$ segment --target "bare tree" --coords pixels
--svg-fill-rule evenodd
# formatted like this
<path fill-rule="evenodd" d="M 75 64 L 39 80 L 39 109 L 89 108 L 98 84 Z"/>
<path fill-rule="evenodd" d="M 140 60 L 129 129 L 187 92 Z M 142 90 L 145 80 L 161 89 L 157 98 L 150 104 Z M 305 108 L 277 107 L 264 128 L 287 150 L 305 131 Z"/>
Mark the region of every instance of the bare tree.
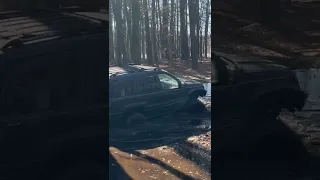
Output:
<path fill-rule="evenodd" d="M 163 24 L 161 16 L 160 2 L 161 1 L 157 0 L 157 4 L 158 14 L 157 12 L 158 16 L 157 15 L 159 22 L 159 41 L 160 57 L 161 58 L 163 57 L 162 46 L 163 48 L 162 41 L 163 31 L 162 24 Z"/>
<path fill-rule="evenodd" d="M 197 7 L 197 0 L 189 0 L 189 19 L 190 23 L 189 28 L 190 26 L 191 45 L 191 53 L 192 65 L 192 69 L 197 69 L 198 67 L 198 41 L 199 43 L 197 36 L 197 29 L 196 29 L 198 17 L 197 19 L 197 12 L 196 12 L 198 8 Z"/>
<path fill-rule="evenodd" d="M 154 60 L 158 68 L 159 66 L 158 51 L 157 44 L 156 27 L 155 15 L 156 13 L 156 1 L 154 0 L 152 0 L 152 44 L 153 54 Z"/>
<path fill-rule="evenodd" d="M 210 0 L 207 0 L 206 7 L 206 15 L 205 26 L 205 30 L 204 45 L 204 50 L 205 56 L 207 59 L 208 47 L 208 32 L 209 18 L 209 14 Z"/>
<path fill-rule="evenodd" d="M 116 54 L 116 58 L 119 66 L 127 66 L 128 64 L 128 60 L 126 56 L 126 52 L 124 38 L 124 23 L 122 17 L 122 0 L 116 0 L 118 1 L 112 0 L 115 20 L 116 24 L 117 37 Z"/>
<path fill-rule="evenodd" d="M 127 0 L 123 0 L 123 15 L 125 31 L 124 35 L 126 50 L 127 55 L 126 55 L 129 61 L 131 56 L 130 53 L 130 46 L 131 34 L 130 36 L 131 32 L 131 19 L 129 15 L 128 9 L 128 5 Z"/>
<path fill-rule="evenodd" d="M 141 24 L 141 31 L 140 29 L 141 33 L 141 48 L 142 58 L 143 60 L 146 59 L 146 55 L 145 51 L 146 53 L 145 42 L 145 25 L 144 18 L 144 14 L 143 7 L 142 10 L 143 13 L 140 14 Z M 141 0 L 141 5 L 143 5 L 143 0 Z"/>
<path fill-rule="evenodd" d="M 169 20 L 168 16 L 169 12 L 169 7 L 168 0 L 163 0 L 163 35 L 162 40 L 163 50 L 165 54 L 165 58 L 167 58 L 170 65 L 172 64 L 171 51 L 170 39 L 169 28 Z"/>
<path fill-rule="evenodd" d="M 174 0 L 171 0 L 170 18 L 170 47 L 171 51 L 169 52 L 173 52 L 171 54 L 173 57 L 174 59 L 175 45 L 174 47 L 175 41 L 175 11 Z"/>
<path fill-rule="evenodd" d="M 139 64 L 141 63 L 141 53 L 140 46 L 141 42 L 140 35 L 139 29 L 140 31 L 140 4 L 139 0 L 132 0 L 132 4 L 131 2 L 132 8 L 131 14 L 132 18 L 132 25 L 131 48 L 131 55 L 134 62 L 134 63 Z"/>
<path fill-rule="evenodd" d="M 189 48 L 188 44 L 187 27 L 186 11 L 187 7 L 187 0 L 180 0 L 180 30 L 181 52 L 181 59 L 185 60 L 189 60 Z"/>
<path fill-rule="evenodd" d="M 147 55 L 147 59 L 148 65 L 153 65 L 152 45 L 151 41 L 150 30 L 149 18 L 148 11 L 148 4 L 147 0 L 143 0 L 144 6 L 143 4 L 144 10 L 145 27 L 146 37 L 146 43 Z"/>

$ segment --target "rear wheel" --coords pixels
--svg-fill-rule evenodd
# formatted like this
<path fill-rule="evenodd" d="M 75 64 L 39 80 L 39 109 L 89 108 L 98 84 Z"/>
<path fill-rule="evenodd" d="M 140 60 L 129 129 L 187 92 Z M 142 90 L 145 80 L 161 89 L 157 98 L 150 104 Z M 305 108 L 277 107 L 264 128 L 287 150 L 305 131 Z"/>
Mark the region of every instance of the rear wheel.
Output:
<path fill-rule="evenodd" d="M 125 125 L 128 127 L 133 127 L 137 125 L 141 125 L 147 123 L 147 118 L 141 113 L 135 112 L 137 113 L 132 113 L 127 116 L 126 115 L 125 121 Z"/>

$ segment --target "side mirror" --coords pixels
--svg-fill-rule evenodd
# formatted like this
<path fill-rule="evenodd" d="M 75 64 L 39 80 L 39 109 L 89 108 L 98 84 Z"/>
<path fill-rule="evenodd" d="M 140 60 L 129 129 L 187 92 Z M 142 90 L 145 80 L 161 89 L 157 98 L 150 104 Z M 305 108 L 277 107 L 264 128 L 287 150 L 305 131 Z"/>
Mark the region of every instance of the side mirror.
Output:
<path fill-rule="evenodd" d="M 182 81 L 178 81 L 179 86 L 180 88 L 184 87 L 184 83 Z"/>

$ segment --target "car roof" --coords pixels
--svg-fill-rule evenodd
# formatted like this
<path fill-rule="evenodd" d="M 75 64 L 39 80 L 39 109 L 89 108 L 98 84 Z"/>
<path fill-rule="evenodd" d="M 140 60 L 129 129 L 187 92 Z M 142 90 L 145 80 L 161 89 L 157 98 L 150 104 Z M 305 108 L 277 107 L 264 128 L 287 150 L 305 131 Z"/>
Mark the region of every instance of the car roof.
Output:
<path fill-rule="evenodd" d="M 109 80 L 110 78 L 119 77 L 125 77 L 135 75 L 140 75 L 146 73 L 150 73 L 157 72 L 162 71 L 160 72 L 165 72 L 165 71 L 160 69 L 156 67 L 151 66 L 137 65 L 129 65 L 128 67 L 110 66 L 109 67 Z"/>
<path fill-rule="evenodd" d="M 75 11 L 65 11 L 61 10 L 53 11 L 48 10 L 36 12 L 28 13 L 18 11 L 8 11 L 0 13 L 0 50 L 4 50 L 5 48 L 20 47 L 24 45 L 30 44 L 62 38 L 69 37 L 98 33 L 108 31 L 108 16 L 103 13 L 79 12 Z"/>

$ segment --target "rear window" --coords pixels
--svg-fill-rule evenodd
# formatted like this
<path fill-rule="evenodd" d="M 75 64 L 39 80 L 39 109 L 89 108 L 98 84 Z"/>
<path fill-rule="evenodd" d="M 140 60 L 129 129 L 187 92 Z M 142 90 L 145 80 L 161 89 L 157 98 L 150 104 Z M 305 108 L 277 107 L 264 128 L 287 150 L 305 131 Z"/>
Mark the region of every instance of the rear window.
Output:
<path fill-rule="evenodd" d="M 110 82 L 109 86 L 109 97 L 112 98 L 118 98 L 123 97 L 130 96 L 134 94 L 133 87 L 133 83 L 132 79 L 128 79 L 126 80 L 114 80 Z"/>

